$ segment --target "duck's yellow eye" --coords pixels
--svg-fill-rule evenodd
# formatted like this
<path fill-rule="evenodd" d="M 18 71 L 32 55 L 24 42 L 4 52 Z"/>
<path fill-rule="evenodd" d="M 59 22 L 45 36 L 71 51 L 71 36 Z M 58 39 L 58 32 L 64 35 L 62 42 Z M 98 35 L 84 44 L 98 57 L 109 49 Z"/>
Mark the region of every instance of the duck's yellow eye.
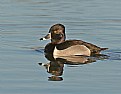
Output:
<path fill-rule="evenodd" d="M 54 33 L 58 33 L 58 31 L 54 31 Z"/>
<path fill-rule="evenodd" d="M 55 34 L 59 34 L 63 32 L 62 30 L 55 30 L 54 32 Z"/>

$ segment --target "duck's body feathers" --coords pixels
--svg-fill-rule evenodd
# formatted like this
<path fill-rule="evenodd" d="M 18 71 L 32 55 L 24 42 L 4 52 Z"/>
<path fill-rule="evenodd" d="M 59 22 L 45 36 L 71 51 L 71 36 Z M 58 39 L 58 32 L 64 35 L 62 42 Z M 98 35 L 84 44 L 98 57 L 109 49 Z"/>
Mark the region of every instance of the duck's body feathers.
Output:
<path fill-rule="evenodd" d="M 101 48 L 93 44 L 86 42 L 85 42 L 81 40 L 67 40 L 59 44 L 50 43 L 47 45 L 46 45 L 45 49 L 45 53 L 53 53 L 55 48 L 55 46 L 57 50 L 64 51 L 65 50 L 66 52 L 67 50 L 66 51 L 65 49 L 70 48 L 70 49 L 68 51 L 70 50 L 70 51 L 74 51 L 78 51 L 79 46 L 77 48 L 76 44 L 77 45 L 81 45 L 80 46 L 80 51 L 84 51 L 85 50 L 81 50 L 83 47 L 84 49 L 84 45 L 85 47 L 85 49 L 89 49 L 90 51 L 90 55 L 97 54 L 101 53 L 100 52 L 100 51 L 108 49 L 109 48 Z M 74 47 L 75 46 L 76 46 L 75 48 Z M 69 47 L 71 47 L 73 48 L 71 48 Z M 76 49 L 77 49 L 77 50 L 74 50 Z M 74 52 L 76 53 L 78 52 Z"/>

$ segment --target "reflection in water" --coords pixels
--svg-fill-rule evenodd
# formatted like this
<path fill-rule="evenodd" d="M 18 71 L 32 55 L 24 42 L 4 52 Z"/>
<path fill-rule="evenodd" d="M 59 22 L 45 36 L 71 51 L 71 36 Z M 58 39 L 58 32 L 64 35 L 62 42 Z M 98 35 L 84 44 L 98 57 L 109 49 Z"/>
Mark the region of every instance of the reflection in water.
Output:
<path fill-rule="evenodd" d="M 52 74 L 52 76 L 47 78 L 50 78 L 47 80 L 52 81 L 61 81 L 64 79 L 61 77 L 63 74 L 63 70 L 64 72 L 63 67 L 64 69 L 64 64 L 75 65 L 81 65 L 90 63 L 95 62 L 97 61 L 95 60 L 101 60 L 99 59 L 103 60 L 101 59 L 106 59 L 109 57 L 106 55 L 99 55 L 95 57 L 80 56 L 72 56 L 60 57 L 54 58 L 53 55 L 47 54 L 45 56 L 50 62 L 46 64 L 39 63 L 39 65 L 43 65 L 45 67 L 48 73 Z"/>

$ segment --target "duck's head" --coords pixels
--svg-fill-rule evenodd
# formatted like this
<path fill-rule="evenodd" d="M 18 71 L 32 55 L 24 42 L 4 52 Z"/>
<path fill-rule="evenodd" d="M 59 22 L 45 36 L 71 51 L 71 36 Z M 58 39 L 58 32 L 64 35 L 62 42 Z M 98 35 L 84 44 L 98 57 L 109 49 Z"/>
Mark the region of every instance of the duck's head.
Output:
<path fill-rule="evenodd" d="M 65 33 L 65 26 L 61 24 L 56 24 L 52 26 L 49 30 L 49 32 L 45 37 L 41 38 L 40 39 L 40 40 L 44 40 L 51 39 L 51 42 L 56 44 L 63 43 L 61 42 L 65 41 L 66 36 Z"/>

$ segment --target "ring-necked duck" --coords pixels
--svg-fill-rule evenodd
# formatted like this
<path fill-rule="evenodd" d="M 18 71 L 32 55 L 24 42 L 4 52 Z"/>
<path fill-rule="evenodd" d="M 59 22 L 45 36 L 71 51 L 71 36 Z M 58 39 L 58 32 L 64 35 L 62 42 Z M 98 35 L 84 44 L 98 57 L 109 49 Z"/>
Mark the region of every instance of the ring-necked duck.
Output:
<path fill-rule="evenodd" d="M 53 25 L 50 29 L 49 32 L 45 37 L 40 39 L 41 40 L 51 39 L 51 43 L 48 43 L 45 47 L 45 48 L 44 52 L 48 54 L 53 54 L 53 56 L 65 56 L 80 55 L 91 56 L 100 54 L 101 51 L 108 49 L 109 48 L 101 48 L 93 44 L 86 42 L 85 42 L 81 40 L 64 40 L 66 39 L 65 30 L 65 26 L 61 24 L 57 24 Z"/>

